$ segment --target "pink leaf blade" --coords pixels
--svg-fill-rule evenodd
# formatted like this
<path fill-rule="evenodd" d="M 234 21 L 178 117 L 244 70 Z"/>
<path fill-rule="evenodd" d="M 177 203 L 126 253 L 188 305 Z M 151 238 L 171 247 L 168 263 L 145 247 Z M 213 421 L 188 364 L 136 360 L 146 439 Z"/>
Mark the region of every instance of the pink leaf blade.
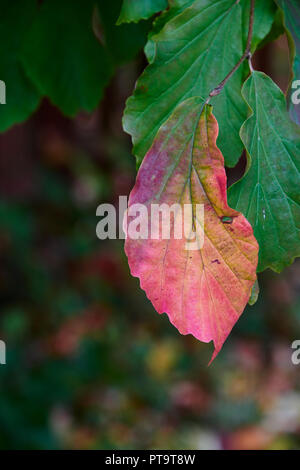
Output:
<path fill-rule="evenodd" d="M 182 220 L 176 212 L 171 222 L 171 238 L 164 239 L 160 231 L 158 239 L 133 239 L 128 235 L 125 244 L 125 249 L 132 275 L 139 278 L 141 286 L 159 314 L 167 312 L 170 322 L 183 334 L 191 334 L 200 341 L 207 342 L 213 341 L 215 349 L 212 360 L 215 358 L 236 322 L 242 313 L 249 299 L 252 287 L 256 279 L 256 271 L 258 256 L 258 246 L 253 234 L 252 227 L 242 214 L 230 208 L 227 203 L 226 176 L 223 157 L 216 145 L 218 125 L 212 113 L 212 108 L 206 105 L 198 98 L 191 98 L 180 105 L 158 133 L 152 147 L 147 154 L 139 170 L 136 182 L 129 199 L 129 209 L 135 204 L 144 204 L 150 215 L 153 204 L 178 204 L 183 208 L 185 204 L 191 204 L 193 208 L 190 222 L 200 239 L 200 229 L 195 208 L 197 203 L 204 205 L 204 244 L 199 250 L 186 250 L 186 238 L 177 239 L 173 236 L 177 228 L 182 225 Z M 146 222 L 150 234 L 150 220 Z M 131 216 L 127 218 L 130 225 Z"/>

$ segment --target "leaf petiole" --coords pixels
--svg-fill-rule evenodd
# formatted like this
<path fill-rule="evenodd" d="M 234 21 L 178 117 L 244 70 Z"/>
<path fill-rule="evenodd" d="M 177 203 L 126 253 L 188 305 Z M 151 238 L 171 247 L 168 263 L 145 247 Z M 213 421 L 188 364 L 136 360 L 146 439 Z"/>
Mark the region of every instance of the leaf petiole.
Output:
<path fill-rule="evenodd" d="M 249 27 L 248 32 L 247 43 L 246 48 L 244 53 L 238 62 L 222 81 L 220 82 L 218 86 L 213 89 L 209 94 L 208 99 L 207 97 L 206 103 L 210 103 L 209 102 L 211 98 L 220 94 L 227 82 L 231 77 L 238 69 L 245 59 L 249 58 L 250 68 L 252 72 L 251 57 L 251 46 L 253 34 L 254 15 L 255 7 L 255 0 L 251 0 L 250 12 L 249 19 Z"/>

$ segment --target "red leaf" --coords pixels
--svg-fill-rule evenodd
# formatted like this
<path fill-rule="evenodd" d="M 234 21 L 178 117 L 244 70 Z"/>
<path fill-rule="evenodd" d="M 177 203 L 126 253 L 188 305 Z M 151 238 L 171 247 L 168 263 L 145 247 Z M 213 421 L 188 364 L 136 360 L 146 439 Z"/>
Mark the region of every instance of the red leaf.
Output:
<path fill-rule="evenodd" d="M 158 133 L 138 172 L 136 183 L 130 195 L 127 221 L 128 227 L 125 248 L 132 275 L 140 278 L 140 284 L 153 304 L 158 313 L 166 312 L 171 322 L 183 334 L 191 334 L 200 340 L 206 342 L 213 341 L 215 348 L 212 360 L 216 357 L 229 333 L 243 311 L 249 299 L 252 287 L 256 279 L 256 271 L 258 256 L 258 245 L 255 239 L 250 225 L 243 215 L 230 208 L 227 203 L 226 180 L 223 157 L 216 145 L 218 126 L 210 106 L 204 106 L 199 98 L 192 98 L 181 104 Z M 201 226 L 197 217 L 196 204 L 204 204 L 204 242 L 202 247 L 192 251 L 186 249 L 186 238 L 176 239 L 172 230 L 170 239 L 163 239 L 160 230 L 159 239 L 130 239 L 130 225 L 133 219 L 130 212 L 137 203 L 145 205 L 148 210 L 146 223 L 150 234 L 150 213 L 153 204 L 191 204 L 193 208 L 189 222 L 191 227 L 196 229 L 197 241 L 201 241 Z M 178 229 L 183 224 L 177 212 L 171 223 L 171 229 Z M 145 222 L 145 217 L 140 220 Z"/>

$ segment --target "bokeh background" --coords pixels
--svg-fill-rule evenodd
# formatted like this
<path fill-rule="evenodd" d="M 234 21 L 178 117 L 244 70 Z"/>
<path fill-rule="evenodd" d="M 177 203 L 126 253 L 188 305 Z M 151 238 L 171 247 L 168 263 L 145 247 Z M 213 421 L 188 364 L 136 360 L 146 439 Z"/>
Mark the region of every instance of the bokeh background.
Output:
<path fill-rule="evenodd" d="M 257 303 L 245 311 L 213 365 L 207 367 L 213 345 L 202 344 L 190 336 L 181 336 L 164 315 L 159 316 L 139 288 L 138 281 L 131 277 L 123 250 L 123 241 L 99 241 L 96 236 L 96 207 L 105 201 L 117 205 L 119 195 L 128 195 L 135 179 L 135 162 L 129 137 L 122 132 L 121 118 L 126 99 L 131 93 L 136 79 L 146 64 L 141 52 L 136 60 L 118 68 L 98 109 L 92 114 L 83 114 L 68 120 L 46 99 L 27 123 L 15 127 L 0 136 L 0 338 L 7 343 L 7 365 L 0 365 L 0 449 L 300 449 L 300 366 L 291 364 L 292 342 L 300 337 L 300 264 L 296 263 L 279 275 L 269 271 L 259 276 L 261 292 Z M 287 88 L 289 72 L 287 41 L 283 37 L 259 51 L 254 59 L 256 67 L 269 73 L 283 89 Z M 244 156 L 237 167 L 228 174 L 230 183 L 240 177 L 245 165 Z"/>

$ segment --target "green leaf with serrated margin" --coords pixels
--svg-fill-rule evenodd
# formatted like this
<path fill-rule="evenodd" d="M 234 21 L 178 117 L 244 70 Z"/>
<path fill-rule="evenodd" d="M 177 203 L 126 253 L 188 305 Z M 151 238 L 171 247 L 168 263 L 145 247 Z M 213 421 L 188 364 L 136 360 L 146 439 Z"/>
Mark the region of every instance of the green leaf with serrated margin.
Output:
<path fill-rule="evenodd" d="M 300 129 L 289 119 L 284 95 L 271 79 L 262 72 L 253 72 L 244 85 L 242 93 L 251 110 L 252 114 L 243 125 L 241 131 L 241 137 L 249 154 L 247 169 L 244 177 L 232 186 L 229 190 L 229 202 L 231 206 L 244 214 L 251 224 L 260 247 L 258 271 L 262 271 L 269 268 L 279 272 L 293 261 L 295 257 L 300 256 L 300 239 L 299 235 L 300 225 Z"/>
<path fill-rule="evenodd" d="M 159 24 L 163 26 L 157 34 L 151 35 L 151 45 L 147 47 L 147 54 L 152 62 L 146 69 L 138 81 L 134 95 L 128 100 L 124 118 L 124 129 L 132 135 L 137 163 L 140 164 L 151 144 L 159 128 L 180 102 L 191 96 L 207 97 L 209 93 L 229 72 L 243 54 L 247 38 L 250 2 L 246 0 L 241 0 L 238 4 L 233 0 L 196 0 L 186 4 L 186 8 L 180 9 L 174 16 L 171 11 L 166 14 L 167 22 L 163 18 Z M 239 137 L 239 129 L 246 116 L 247 110 L 240 92 L 245 73 L 242 66 L 229 81 L 220 95 L 212 100 L 217 118 L 220 123 L 219 146 L 224 155 L 226 164 L 230 166 L 235 165 L 242 151 L 242 143 Z M 270 30 L 276 8 L 272 0 L 257 3 L 253 41 L 253 48 Z"/>
<path fill-rule="evenodd" d="M 117 24 L 120 24 L 130 22 L 137 22 L 143 19 L 147 19 L 168 7 L 168 0 L 123 0 L 123 3 L 120 15 Z"/>
<path fill-rule="evenodd" d="M 22 66 L 20 58 L 22 53 L 22 47 L 27 30 L 36 13 L 36 4 L 35 0 L 16 0 L 12 2 L 1 2 L 0 43 L 0 79 L 5 83 L 4 98 L 6 94 L 6 104 L 0 104 L 0 131 L 5 131 L 11 126 L 26 120 L 37 107 L 40 100 L 40 95 L 32 82 L 28 79 Z"/>

